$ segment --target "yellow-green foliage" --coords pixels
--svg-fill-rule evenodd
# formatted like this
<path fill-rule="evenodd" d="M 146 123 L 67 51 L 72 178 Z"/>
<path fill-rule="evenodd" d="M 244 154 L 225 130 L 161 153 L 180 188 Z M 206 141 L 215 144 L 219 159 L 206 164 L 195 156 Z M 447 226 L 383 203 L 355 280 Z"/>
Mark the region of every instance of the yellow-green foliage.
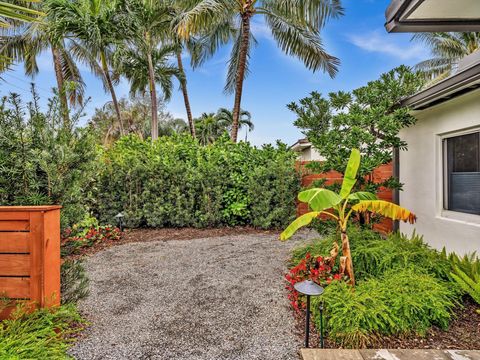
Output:
<path fill-rule="evenodd" d="M 326 328 L 330 337 L 340 345 L 344 347 L 355 348 L 375 345 L 379 336 L 414 333 L 424 335 L 428 328 L 434 325 L 444 328 L 448 327 L 458 294 L 448 283 L 437 279 L 431 275 L 420 272 L 414 266 L 397 271 L 386 272 L 382 277 L 359 281 L 354 289 L 342 282 L 335 282 L 328 286 L 323 296 L 325 301 L 326 317 Z M 321 298 L 315 298 L 313 309 L 315 320 L 318 327 L 320 319 L 317 305 Z"/>
<path fill-rule="evenodd" d="M 0 359 L 18 360 L 22 359 L 66 359 L 70 358 L 66 352 L 69 346 L 69 341 L 68 336 L 72 334 L 71 324 L 82 321 L 74 305 L 68 306 L 63 306 L 53 309 L 44 309 L 28 314 L 20 307 L 16 310 L 12 319 L 2 321 L 0 324 Z"/>
<path fill-rule="evenodd" d="M 474 252 L 461 258 L 453 253 L 448 256 L 452 266 L 452 271 L 451 276 L 465 293 L 469 294 L 474 301 L 478 304 L 480 304 L 480 260 Z"/>

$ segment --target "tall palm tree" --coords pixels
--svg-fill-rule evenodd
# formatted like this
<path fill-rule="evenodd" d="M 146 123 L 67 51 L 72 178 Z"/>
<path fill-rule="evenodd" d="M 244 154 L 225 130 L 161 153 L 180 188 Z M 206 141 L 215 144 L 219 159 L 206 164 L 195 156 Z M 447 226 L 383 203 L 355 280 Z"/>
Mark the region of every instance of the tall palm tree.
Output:
<path fill-rule="evenodd" d="M 152 141 L 158 139 L 159 132 L 158 123 L 158 116 L 156 84 L 159 84 L 162 90 L 164 100 L 169 100 L 171 96 L 173 87 L 172 77 L 179 79 L 183 78 L 178 68 L 169 63 L 169 57 L 175 54 L 175 47 L 171 46 L 165 46 L 160 48 L 151 46 L 141 46 L 139 47 L 134 46 L 126 51 L 121 58 L 121 73 L 130 81 L 131 87 L 130 91 L 132 95 L 139 94 L 143 95 L 148 90 L 150 94 L 151 106 L 151 133 Z"/>
<path fill-rule="evenodd" d="M 240 110 L 240 115 L 238 124 L 239 132 L 244 125 L 247 129 L 245 135 L 245 142 L 247 142 L 248 132 L 254 131 L 254 125 L 251 119 L 251 113 L 245 110 Z M 224 108 L 220 108 L 217 112 L 216 116 L 218 120 L 222 123 L 224 123 L 226 128 L 230 131 L 233 124 L 233 112 L 228 109 Z"/>
<path fill-rule="evenodd" d="M 22 26 L 18 26 L 1 30 L 2 40 L 1 55 L 9 59 L 13 62 L 24 62 L 25 73 L 29 76 L 35 76 L 38 72 L 37 57 L 44 51 L 49 49 L 52 54 L 53 62 L 52 62 L 55 74 L 64 123 L 69 123 L 69 118 L 68 99 L 73 106 L 83 104 L 84 84 L 79 70 L 69 51 L 66 48 L 65 42 L 63 34 L 54 31 L 54 24 L 48 14 L 40 22 L 32 22 Z M 38 12 L 42 12 L 49 0 L 45 0 L 41 3 L 35 3 L 30 5 Z M 9 67 L 0 62 L 0 71 L 5 71 Z M 66 86 L 66 83 L 73 83 L 75 86 Z"/>
<path fill-rule="evenodd" d="M 75 58 L 89 66 L 93 72 L 102 80 L 105 90 L 110 92 L 122 135 L 125 133 L 114 85 L 119 76 L 113 70 L 113 55 L 117 46 L 121 45 L 123 33 L 120 29 L 116 20 L 117 10 L 117 0 L 80 0 L 76 1 L 64 0 L 48 0 L 48 12 L 56 26 L 56 31 L 65 34 L 69 40 L 69 49 Z"/>
<path fill-rule="evenodd" d="M 144 92 L 148 86 L 150 92 L 152 108 L 152 123 L 151 132 L 153 141 L 158 138 L 158 117 L 156 83 L 160 84 L 164 94 L 164 99 L 169 99 L 172 91 L 172 76 L 176 76 L 181 81 L 183 80 L 179 69 L 168 63 L 168 57 L 177 53 L 177 45 L 164 46 L 166 35 L 171 32 L 171 22 L 174 11 L 168 0 L 123 0 L 119 8 L 124 14 L 122 23 L 129 23 L 131 31 L 127 33 L 127 49 L 124 55 L 120 55 L 119 67 L 130 82 L 132 92 Z"/>
<path fill-rule="evenodd" d="M 234 92 L 233 122 L 231 136 L 233 141 L 237 140 L 243 85 L 244 79 L 248 71 L 248 63 L 252 43 L 251 22 L 255 15 L 263 16 L 265 22 L 270 29 L 278 45 L 286 54 L 295 56 L 304 62 L 305 66 L 314 71 L 321 69 L 333 77 L 338 70 L 339 60 L 325 52 L 320 36 L 320 32 L 328 19 L 337 17 L 343 14 L 343 9 L 339 0 L 222 0 L 183 0 L 191 6 L 189 10 L 183 13 L 177 27 L 179 35 L 186 38 L 201 31 L 215 23 L 227 23 L 236 25 L 236 31 L 227 74 L 226 92 Z"/>
<path fill-rule="evenodd" d="M 450 75 L 457 67 L 459 61 L 464 57 L 480 49 L 480 32 L 468 32 L 460 33 L 444 32 L 436 33 L 418 33 L 413 36 L 412 40 L 421 42 L 427 45 L 430 49 L 433 57 L 417 64 L 415 68 L 423 74 L 427 80 L 438 81 Z"/>
<path fill-rule="evenodd" d="M 10 20 L 26 22 L 32 22 L 38 20 L 39 17 L 43 15 L 43 13 L 37 10 L 29 8 L 25 6 L 21 6 L 12 1 L 8 2 L 0 1 L 0 27 L 10 27 L 11 25 Z M 25 2 L 34 2 L 34 0 L 25 0 Z"/>

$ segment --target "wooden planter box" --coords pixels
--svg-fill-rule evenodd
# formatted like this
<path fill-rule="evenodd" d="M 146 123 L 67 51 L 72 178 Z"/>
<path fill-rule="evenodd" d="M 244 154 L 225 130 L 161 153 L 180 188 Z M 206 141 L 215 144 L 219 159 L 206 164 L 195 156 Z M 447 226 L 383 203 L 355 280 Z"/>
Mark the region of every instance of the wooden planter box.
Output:
<path fill-rule="evenodd" d="M 12 299 L 16 301 L 26 301 L 36 307 L 46 307 L 60 305 L 60 206 L 0 206 L 0 297 Z M 0 319 L 8 316 L 12 308 L 11 306 L 0 313 Z"/>

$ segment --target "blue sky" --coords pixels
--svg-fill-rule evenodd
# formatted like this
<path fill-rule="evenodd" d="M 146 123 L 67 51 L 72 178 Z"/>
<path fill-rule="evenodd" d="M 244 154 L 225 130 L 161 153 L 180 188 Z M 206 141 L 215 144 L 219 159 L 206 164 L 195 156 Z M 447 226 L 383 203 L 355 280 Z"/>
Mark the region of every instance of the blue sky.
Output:
<path fill-rule="evenodd" d="M 252 28 L 259 44 L 253 50 L 249 77 L 245 80 L 242 107 L 251 112 L 256 129 L 248 135 L 251 142 L 257 145 L 274 142 L 277 138 L 290 145 L 303 135 L 293 125 L 295 116 L 286 108 L 286 104 L 306 96 L 314 90 L 325 94 L 332 91 L 354 89 L 377 77 L 382 73 L 402 64 L 413 65 L 429 56 L 429 52 L 420 44 L 410 42 L 411 34 L 388 34 L 384 29 L 384 12 L 390 0 L 344 0 L 345 16 L 337 20 L 331 20 L 321 34 L 327 51 L 341 60 L 340 72 L 333 80 L 321 72 L 313 73 L 307 70 L 300 61 L 285 55 L 277 47 L 268 29 L 258 15 L 254 21 Z M 187 66 L 187 77 L 193 116 L 198 116 L 203 112 L 214 112 L 220 107 L 232 108 L 234 98 L 223 93 L 228 58 L 230 47 L 225 47 L 201 68 L 193 71 Z M 87 115 L 83 120 L 84 123 L 96 108 L 110 100 L 109 94 L 104 93 L 102 85 L 87 69 L 81 67 L 87 87 L 86 94 L 93 98 L 86 109 Z M 55 82 L 51 58 L 46 52 L 39 59 L 40 74 L 33 79 L 45 103 Z M 24 76 L 22 66 L 18 65 L 12 71 L 2 75 L 4 81 L 0 88 L 0 96 L 9 92 L 26 93 L 32 79 Z M 167 108 L 175 117 L 186 118 L 181 91 L 176 91 Z M 117 87 L 118 97 L 128 96 L 128 83 L 122 81 Z M 190 60 L 185 57 L 186 66 Z M 239 138 L 244 137 L 243 131 Z"/>

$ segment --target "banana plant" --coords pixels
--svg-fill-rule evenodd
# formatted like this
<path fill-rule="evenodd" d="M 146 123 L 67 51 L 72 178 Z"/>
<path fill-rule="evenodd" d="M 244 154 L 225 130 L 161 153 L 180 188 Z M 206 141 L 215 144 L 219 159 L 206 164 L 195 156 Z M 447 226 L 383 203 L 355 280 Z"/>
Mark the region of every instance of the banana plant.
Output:
<path fill-rule="evenodd" d="M 393 220 L 398 220 L 407 221 L 413 224 L 416 220 L 416 216 L 408 210 L 390 202 L 377 199 L 376 195 L 372 193 L 363 191 L 351 192 L 357 181 L 357 174 L 361 159 L 360 151 L 357 149 L 353 149 L 350 156 L 343 179 L 341 189 L 339 193 L 323 188 L 313 188 L 300 192 L 297 199 L 308 204 L 311 211 L 299 217 L 295 220 L 284 230 L 280 236 L 281 241 L 289 239 L 298 229 L 311 223 L 316 218 L 321 217 L 332 219 L 337 222 L 338 227 L 340 231 L 342 247 L 342 256 L 340 258 L 340 272 L 348 276 L 351 284 L 355 285 L 355 280 L 350 249 L 349 239 L 347 233 L 347 226 L 353 213 L 363 213 L 368 212 L 380 214 Z M 335 241 L 331 254 L 331 258 L 334 262 L 338 252 L 338 245 Z"/>

